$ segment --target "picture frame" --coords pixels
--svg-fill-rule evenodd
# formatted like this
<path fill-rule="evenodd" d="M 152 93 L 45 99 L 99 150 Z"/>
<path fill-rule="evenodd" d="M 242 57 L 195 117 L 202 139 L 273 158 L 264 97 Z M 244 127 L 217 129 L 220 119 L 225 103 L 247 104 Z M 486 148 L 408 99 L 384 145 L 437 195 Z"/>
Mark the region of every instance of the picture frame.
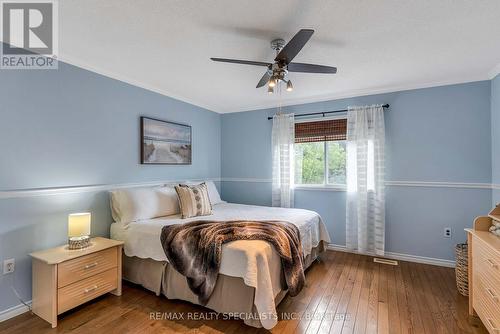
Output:
<path fill-rule="evenodd" d="M 144 116 L 140 116 L 140 160 L 141 164 L 150 165 L 192 165 L 192 127 L 188 125 Z"/>

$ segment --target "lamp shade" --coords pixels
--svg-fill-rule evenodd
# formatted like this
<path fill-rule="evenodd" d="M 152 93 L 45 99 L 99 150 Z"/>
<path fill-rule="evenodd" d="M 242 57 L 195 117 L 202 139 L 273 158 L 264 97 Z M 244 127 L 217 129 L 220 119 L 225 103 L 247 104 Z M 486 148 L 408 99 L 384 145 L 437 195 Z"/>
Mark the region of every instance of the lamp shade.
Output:
<path fill-rule="evenodd" d="M 68 216 L 68 237 L 74 237 L 89 236 L 91 227 L 91 213 L 73 213 Z"/>

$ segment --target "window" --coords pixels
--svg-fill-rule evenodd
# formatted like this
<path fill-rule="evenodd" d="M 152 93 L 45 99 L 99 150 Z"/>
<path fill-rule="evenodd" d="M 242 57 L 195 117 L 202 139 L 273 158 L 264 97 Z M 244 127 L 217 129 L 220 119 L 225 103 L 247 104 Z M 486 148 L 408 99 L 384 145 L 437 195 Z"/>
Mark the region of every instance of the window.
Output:
<path fill-rule="evenodd" d="M 346 131 L 347 119 L 335 119 L 330 120 L 295 123 L 295 185 L 340 185 L 344 186 L 346 182 Z"/>

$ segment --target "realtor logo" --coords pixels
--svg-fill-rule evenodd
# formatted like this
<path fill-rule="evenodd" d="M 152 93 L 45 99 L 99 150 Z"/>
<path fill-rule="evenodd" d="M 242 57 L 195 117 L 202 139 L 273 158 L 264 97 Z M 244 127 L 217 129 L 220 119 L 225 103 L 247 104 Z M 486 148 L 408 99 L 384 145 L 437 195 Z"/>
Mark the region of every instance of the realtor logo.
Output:
<path fill-rule="evenodd" d="M 57 4 L 56 0 L 34 0 L 28 1 L 4 0 L 0 2 L 1 12 L 1 30 L 2 42 L 0 68 L 5 69 L 57 69 L 57 55 L 58 43 L 57 27 L 58 23 L 57 16 Z"/>

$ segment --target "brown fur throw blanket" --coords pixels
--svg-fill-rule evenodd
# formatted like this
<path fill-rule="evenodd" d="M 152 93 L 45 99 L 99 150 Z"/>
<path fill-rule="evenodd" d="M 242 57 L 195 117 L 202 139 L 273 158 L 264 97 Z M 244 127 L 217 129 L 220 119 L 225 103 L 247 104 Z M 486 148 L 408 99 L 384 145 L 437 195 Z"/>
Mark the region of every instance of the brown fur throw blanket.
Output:
<path fill-rule="evenodd" d="M 185 276 L 189 287 L 198 297 L 200 304 L 206 305 L 215 287 L 220 267 L 222 243 L 238 240 L 264 240 L 272 244 L 280 256 L 285 278 L 290 296 L 296 296 L 304 286 L 305 280 L 303 263 L 304 261 L 299 231 L 296 226 L 288 222 L 268 221 L 264 222 L 256 221 L 228 221 L 224 222 L 206 221 L 195 221 L 189 223 L 163 226 L 160 238 L 163 248 L 170 265 L 181 274 Z"/>

